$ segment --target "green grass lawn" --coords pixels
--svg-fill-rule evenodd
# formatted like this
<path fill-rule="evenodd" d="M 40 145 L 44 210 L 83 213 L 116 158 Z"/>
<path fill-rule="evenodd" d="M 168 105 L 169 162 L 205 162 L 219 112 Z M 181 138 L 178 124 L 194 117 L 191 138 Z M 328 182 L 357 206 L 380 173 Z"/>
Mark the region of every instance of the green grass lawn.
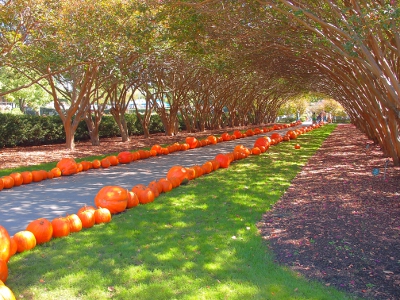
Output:
<path fill-rule="evenodd" d="M 9 264 L 10 273 L 7 284 L 19 299 L 152 299 L 347 299 L 351 296 L 317 282 L 307 280 L 300 275 L 275 263 L 273 254 L 261 237 L 256 226 L 263 213 L 274 205 L 289 186 L 291 181 L 334 128 L 334 125 L 329 125 L 300 136 L 296 141 L 303 147 L 299 150 L 293 150 L 294 142 L 284 142 L 272 147 L 264 154 L 233 163 L 228 169 L 222 169 L 202 177 L 159 197 L 152 203 L 135 208 L 113 217 L 111 223 L 96 226 L 62 239 L 55 239 L 30 251 L 13 256 Z M 76 187 L 77 193 L 81 187 Z"/>

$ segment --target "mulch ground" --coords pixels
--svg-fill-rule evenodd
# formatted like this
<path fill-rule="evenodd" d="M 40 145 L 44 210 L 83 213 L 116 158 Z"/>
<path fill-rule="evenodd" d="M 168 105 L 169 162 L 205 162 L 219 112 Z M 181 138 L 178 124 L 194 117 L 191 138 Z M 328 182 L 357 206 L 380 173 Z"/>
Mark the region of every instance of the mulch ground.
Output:
<path fill-rule="evenodd" d="M 276 261 L 309 278 L 320 280 L 327 286 L 334 286 L 360 297 L 375 299 L 400 299 L 400 167 L 394 167 L 392 162 L 383 155 L 379 147 L 371 142 L 352 125 L 339 125 L 293 181 L 290 187 L 273 209 L 265 214 L 259 225 L 261 233 L 276 256 Z"/>

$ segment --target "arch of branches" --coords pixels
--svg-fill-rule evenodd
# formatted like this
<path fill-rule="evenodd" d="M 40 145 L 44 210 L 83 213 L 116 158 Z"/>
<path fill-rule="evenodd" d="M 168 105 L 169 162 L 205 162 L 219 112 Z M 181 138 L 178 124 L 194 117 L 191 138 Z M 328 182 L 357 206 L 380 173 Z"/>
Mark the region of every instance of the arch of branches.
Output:
<path fill-rule="evenodd" d="M 106 105 L 112 105 L 111 112 L 119 125 L 123 140 L 129 139 L 123 115 L 137 90 L 146 97 L 146 110 L 137 113 L 145 129 L 153 111 L 161 116 L 167 134 L 174 134 L 178 115 L 182 116 L 189 131 L 220 127 L 226 110 L 229 124 L 272 122 L 277 115 L 279 107 L 287 101 L 306 93 L 317 93 L 326 95 L 342 104 L 354 124 L 380 145 L 396 165 L 400 164 L 400 132 L 399 33 L 400 8 L 397 0 L 288 1 L 284 0 L 230 1 L 203 0 L 91 1 L 12 0 L 0 2 L 0 67 L 10 67 L 27 77 L 26 85 L 39 84 L 53 96 L 55 107 L 63 120 L 67 138 L 67 147 L 74 148 L 73 135 L 79 121 L 84 119 L 88 126 L 93 143 L 98 143 L 98 127 Z M 2 94 L 13 91 L 3 89 Z"/>

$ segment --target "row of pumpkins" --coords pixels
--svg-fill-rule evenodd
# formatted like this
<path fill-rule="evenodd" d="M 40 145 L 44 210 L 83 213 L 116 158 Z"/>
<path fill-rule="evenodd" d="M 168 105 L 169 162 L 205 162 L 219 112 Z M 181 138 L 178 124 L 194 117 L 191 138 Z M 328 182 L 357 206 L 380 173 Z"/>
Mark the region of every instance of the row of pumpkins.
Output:
<path fill-rule="evenodd" d="M 90 228 L 97 224 L 111 222 L 112 214 L 116 214 L 139 205 L 152 202 L 162 193 L 168 192 L 184 183 L 203 175 L 208 174 L 220 168 L 228 168 L 232 161 L 243 159 L 251 155 L 258 155 L 267 151 L 270 145 L 274 145 L 291 139 L 295 139 L 298 135 L 316 128 L 322 125 L 313 125 L 294 130 L 289 130 L 283 137 L 278 133 L 274 133 L 269 137 L 261 137 L 256 140 L 252 149 L 247 148 L 242 145 L 237 145 L 232 152 L 217 154 L 214 159 L 206 162 L 202 165 L 196 165 L 191 167 L 175 166 L 171 167 L 165 178 L 150 182 L 147 186 L 142 184 L 135 185 L 130 191 L 120 186 L 105 186 L 99 190 L 94 199 L 94 206 L 85 206 L 79 209 L 77 213 L 55 218 L 51 221 L 44 218 L 37 219 L 28 224 L 26 230 L 21 231 L 10 237 L 6 229 L 0 225 L 0 299 L 15 299 L 11 290 L 5 285 L 8 275 L 7 263 L 14 254 L 32 249 L 37 245 L 48 242 L 52 239 L 67 236 L 71 233 L 78 232 L 85 228 Z M 71 158 L 65 158 L 59 162 L 61 173 L 79 169 L 78 164 Z M 199 147 L 199 143 L 205 143 L 193 137 L 186 137 L 186 143 L 191 148 Z M 224 137 L 209 136 L 206 143 L 212 144 Z M 150 151 L 155 151 L 159 154 L 165 149 L 155 144 Z M 245 136 L 243 133 L 229 136 L 237 138 L 248 136 L 253 133 L 247 131 Z"/>

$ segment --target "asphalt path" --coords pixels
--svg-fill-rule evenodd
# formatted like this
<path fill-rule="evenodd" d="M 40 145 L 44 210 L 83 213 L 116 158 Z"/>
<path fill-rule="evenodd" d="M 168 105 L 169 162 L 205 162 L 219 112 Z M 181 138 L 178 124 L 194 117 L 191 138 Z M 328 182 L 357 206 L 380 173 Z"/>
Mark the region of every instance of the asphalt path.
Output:
<path fill-rule="evenodd" d="M 58 178 L 20 186 L 0 191 L 0 225 L 6 228 L 11 236 L 19 231 L 24 230 L 31 221 L 43 217 L 51 221 L 53 218 L 75 213 L 84 205 L 94 206 L 94 197 L 103 186 L 110 185 L 118 185 L 130 189 L 137 184 L 147 184 L 154 180 L 164 178 L 171 167 L 178 164 L 187 167 L 195 165 L 201 165 L 207 161 L 213 159 L 217 154 L 222 153 L 232 152 L 235 146 L 241 144 L 248 148 L 252 148 L 256 139 L 263 136 L 269 136 L 275 132 L 285 134 L 287 130 L 297 128 L 308 124 L 303 125 L 261 134 L 253 136 L 188 150 L 175 152 L 168 155 L 163 155 L 135 161 L 129 164 L 121 164 L 107 168 L 94 169 L 69 176 L 62 176 Z"/>

